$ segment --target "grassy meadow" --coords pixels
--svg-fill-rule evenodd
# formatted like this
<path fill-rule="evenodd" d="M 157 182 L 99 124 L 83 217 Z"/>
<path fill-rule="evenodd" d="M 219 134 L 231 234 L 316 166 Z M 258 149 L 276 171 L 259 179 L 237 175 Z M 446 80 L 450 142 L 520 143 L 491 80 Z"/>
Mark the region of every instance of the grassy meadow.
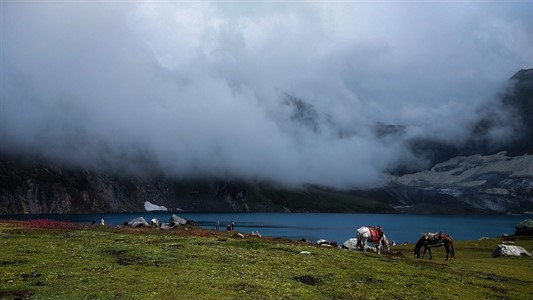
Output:
<path fill-rule="evenodd" d="M 192 227 L 181 227 L 170 230 L 119 228 L 14 221 L 0 221 L 0 299 L 533 299 L 533 257 L 492 258 L 492 251 L 502 240 L 498 238 L 475 241 L 455 241 L 456 260 L 445 261 L 445 249 L 439 248 L 433 249 L 433 260 L 412 258 L 413 245 L 399 245 L 392 247 L 394 255 L 380 255 L 343 249 L 322 247 L 279 238 L 237 237 L 234 232 L 208 230 Z M 517 239 L 515 243 L 533 252 L 533 239 Z"/>

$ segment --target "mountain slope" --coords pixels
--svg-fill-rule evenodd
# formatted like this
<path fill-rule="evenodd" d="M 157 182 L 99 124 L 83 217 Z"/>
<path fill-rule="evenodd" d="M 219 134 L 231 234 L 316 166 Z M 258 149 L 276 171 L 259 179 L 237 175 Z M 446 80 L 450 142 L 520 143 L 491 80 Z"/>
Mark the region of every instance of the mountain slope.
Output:
<path fill-rule="evenodd" d="M 533 155 L 526 155 L 515 157 L 507 156 L 505 151 L 494 155 L 484 156 L 479 155 L 455 157 L 445 162 L 436 165 L 429 170 L 391 178 L 391 185 L 384 189 L 389 196 L 389 203 L 394 206 L 400 211 L 418 213 L 422 212 L 431 213 L 521 213 L 527 211 L 533 211 Z"/>

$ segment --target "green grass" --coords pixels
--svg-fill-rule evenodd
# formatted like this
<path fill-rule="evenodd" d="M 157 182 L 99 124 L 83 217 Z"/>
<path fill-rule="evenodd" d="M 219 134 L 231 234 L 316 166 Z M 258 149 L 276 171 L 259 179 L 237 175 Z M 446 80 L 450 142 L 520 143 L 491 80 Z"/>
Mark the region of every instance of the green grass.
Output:
<path fill-rule="evenodd" d="M 135 229 L 100 227 L 80 227 L 61 229 L 45 229 L 27 228 L 20 222 L 1 222 L 0 227 L 0 299 L 531 299 L 533 294 L 533 261 L 532 257 L 492 258 L 491 252 L 501 241 L 495 238 L 481 241 L 455 241 L 456 259 L 445 262 L 444 248 L 433 249 L 433 260 L 412 258 L 412 245 L 395 246 L 392 251 L 404 253 L 405 257 L 386 256 L 334 248 L 325 248 L 277 238 L 237 238 L 231 233 L 183 227 L 169 231 L 150 229 Z M 533 251 L 533 240 L 519 240 L 515 243 Z M 309 251 L 311 255 L 301 254 L 300 251 Z"/>

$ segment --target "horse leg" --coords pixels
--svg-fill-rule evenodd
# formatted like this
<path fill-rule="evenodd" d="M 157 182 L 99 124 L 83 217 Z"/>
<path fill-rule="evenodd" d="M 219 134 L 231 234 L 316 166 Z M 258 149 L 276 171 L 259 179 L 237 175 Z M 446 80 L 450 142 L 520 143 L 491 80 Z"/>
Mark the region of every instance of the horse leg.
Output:
<path fill-rule="evenodd" d="M 446 260 L 448 260 L 448 256 L 450 253 L 450 258 L 453 259 L 454 259 L 455 254 L 453 246 L 453 242 L 451 241 L 448 242 L 450 243 L 445 243 L 445 245 L 447 253 Z"/>
<path fill-rule="evenodd" d="M 362 251 L 364 251 L 364 243 L 365 241 L 362 233 L 358 230 L 356 232 L 357 241 L 356 246 L 357 250 Z"/>
<path fill-rule="evenodd" d="M 430 257 L 430 260 L 432 260 L 432 258 L 431 247 L 427 247 Z"/>
<path fill-rule="evenodd" d="M 382 238 L 378 240 L 376 247 L 378 255 L 381 253 L 381 247 L 383 246 L 385 252 L 386 250 L 384 243 L 383 236 Z"/>

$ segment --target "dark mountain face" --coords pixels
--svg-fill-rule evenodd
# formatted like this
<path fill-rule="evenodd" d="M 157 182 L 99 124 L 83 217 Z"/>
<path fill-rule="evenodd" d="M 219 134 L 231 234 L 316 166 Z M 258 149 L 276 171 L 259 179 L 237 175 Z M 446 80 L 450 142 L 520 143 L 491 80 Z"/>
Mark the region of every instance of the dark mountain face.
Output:
<path fill-rule="evenodd" d="M 246 211 L 246 190 L 243 184 L 214 181 L 179 181 L 161 177 L 119 177 L 81 169 L 74 169 L 50 163 L 25 161 L 21 161 L 10 157 L 0 156 L 0 214 L 76 213 L 103 212 L 126 212 L 145 211 L 146 201 L 161 206 L 173 211 L 185 210 L 192 211 Z"/>
<path fill-rule="evenodd" d="M 519 115 L 522 122 L 530 127 L 533 125 L 533 118 L 530 117 L 533 113 L 533 69 L 525 69 L 521 70 L 511 77 L 510 89 L 503 99 L 503 103 L 514 108 Z"/>
<path fill-rule="evenodd" d="M 248 182 L 210 179 L 192 180 L 180 180 L 162 177 L 113 176 L 92 171 L 67 168 L 50 163 L 22 161 L 0 155 L 0 214 L 88 213 L 109 212 L 139 212 L 162 207 L 170 211 L 231 212 L 229 211 L 247 212 L 251 211 L 274 212 L 355 212 L 366 213 L 370 212 L 391 213 L 395 210 L 388 205 L 372 199 L 352 194 L 347 191 L 341 191 L 311 186 L 291 189 L 267 183 Z"/>
<path fill-rule="evenodd" d="M 517 127 L 517 132 L 518 136 L 516 140 L 508 146 L 508 152 L 514 155 L 533 154 L 533 69 L 528 69 L 519 71 L 512 77 L 508 92 L 504 96 L 502 101 L 516 116 L 516 120 L 519 125 Z"/>

